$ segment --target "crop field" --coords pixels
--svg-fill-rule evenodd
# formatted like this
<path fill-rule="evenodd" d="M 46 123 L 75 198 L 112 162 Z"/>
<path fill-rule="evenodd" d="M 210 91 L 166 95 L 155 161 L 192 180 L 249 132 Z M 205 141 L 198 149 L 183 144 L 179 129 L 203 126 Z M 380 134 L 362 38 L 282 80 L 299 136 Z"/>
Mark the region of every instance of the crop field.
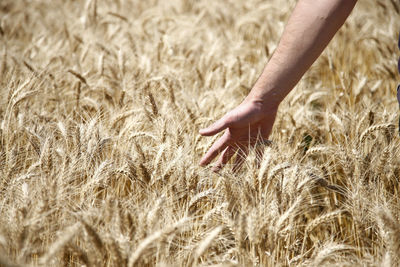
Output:
<path fill-rule="evenodd" d="M 199 161 L 217 137 L 202 137 L 197 133 L 240 103 L 248 93 L 274 51 L 296 1 L 262 0 L 147 0 L 0 0 L 0 266 L 400 266 L 400 139 L 398 131 L 399 110 L 395 88 L 400 80 L 396 69 L 398 54 L 397 43 L 400 26 L 400 3 L 396 0 L 360 0 L 347 21 L 324 52 L 280 106 L 270 139 L 273 143 L 264 147 L 262 156 L 252 151 L 241 168 L 233 172 L 231 163 L 218 172 L 199 166 Z"/>

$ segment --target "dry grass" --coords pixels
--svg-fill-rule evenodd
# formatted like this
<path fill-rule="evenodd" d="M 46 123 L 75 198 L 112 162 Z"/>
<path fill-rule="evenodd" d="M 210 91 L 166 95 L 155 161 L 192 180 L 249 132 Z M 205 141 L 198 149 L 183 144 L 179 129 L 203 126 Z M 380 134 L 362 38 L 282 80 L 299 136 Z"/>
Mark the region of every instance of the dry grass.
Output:
<path fill-rule="evenodd" d="M 281 105 L 271 138 L 274 142 L 260 160 L 252 154 L 237 174 L 226 168 L 219 175 L 198 166 L 199 159 L 213 142 L 213 138 L 200 138 L 198 130 L 239 103 L 247 93 L 273 51 L 295 1 L 219 1 L 203 0 L 139 1 L 91 0 L 87 1 L 1 0 L 0 6 L 0 266 L 206 266 L 292 265 L 393 266 L 399 263 L 400 176 L 399 139 L 396 128 L 398 109 L 394 90 L 396 83 L 396 35 L 400 26 L 398 1 L 360 0 L 351 17 L 307 75 Z"/>

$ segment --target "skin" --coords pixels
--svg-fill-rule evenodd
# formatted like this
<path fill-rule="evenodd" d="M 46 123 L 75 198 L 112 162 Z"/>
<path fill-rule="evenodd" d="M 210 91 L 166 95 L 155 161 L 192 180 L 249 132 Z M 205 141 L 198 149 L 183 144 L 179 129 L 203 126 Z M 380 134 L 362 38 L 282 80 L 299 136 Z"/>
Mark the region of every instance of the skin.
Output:
<path fill-rule="evenodd" d="M 234 170 L 239 167 L 247 155 L 250 148 L 254 146 L 257 140 L 267 139 L 271 132 L 279 104 L 292 89 L 323 51 L 338 30 L 342 26 L 356 4 L 357 0 L 299 0 L 289 19 L 277 48 L 250 92 L 243 102 L 207 128 L 201 129 L 199 133 L 203 136 L 211 136 L 225 130 L 221 138 L 216 141 L 200 161 L 200 166 L 207 166 L 216 156 L 220 155 L 213 168 L 214 172 L 221 169 L 237 151 L 239 153 L 234 164 Z"/>

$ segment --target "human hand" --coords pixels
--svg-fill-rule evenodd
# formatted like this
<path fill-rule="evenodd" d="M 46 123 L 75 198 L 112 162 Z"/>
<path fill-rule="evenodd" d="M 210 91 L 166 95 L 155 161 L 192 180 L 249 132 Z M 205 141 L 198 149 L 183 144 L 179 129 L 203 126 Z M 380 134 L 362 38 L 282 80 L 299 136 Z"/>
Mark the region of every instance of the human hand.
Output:
<path fill-rule="evenodd" d="M 267 139 L 272 129 L 276 114 L 278 105 L 271 102 L 254 100 L 248 97 L 239 106 L 227 113 L 220 119 L 210 126 L 199 131 L 202 136 L 211 136 L 225 130 L 224 135 L 215 142 L 201 160 L 199 165 L 204 166 L 209 164 L 217 155 L 221 153 L 219 158 L 213 168 L 214 172 L 220 170 L 231 158 L 237 151 L 238 153 L 234 166 L 234 170 L 238 169 L 249 152 L 249 148 L 254 147 L 257 141 L 263 140 Z"/>

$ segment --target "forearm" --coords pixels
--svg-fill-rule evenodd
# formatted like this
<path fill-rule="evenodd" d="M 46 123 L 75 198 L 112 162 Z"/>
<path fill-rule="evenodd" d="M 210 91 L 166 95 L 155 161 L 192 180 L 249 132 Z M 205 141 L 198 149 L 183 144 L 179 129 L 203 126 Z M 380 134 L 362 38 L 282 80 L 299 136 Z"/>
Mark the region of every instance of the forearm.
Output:
<path fill-rule="evenodd" d="M 262 101 L 268 100 L 279 104 L 298 82 L 304 74 L 322 52 L 332 38 L 343 24 L 355 5 L 356 0 L 299 0 L 289 20 L 276 50 L 252 89 L 250 95 L 254 99 Z"/>

